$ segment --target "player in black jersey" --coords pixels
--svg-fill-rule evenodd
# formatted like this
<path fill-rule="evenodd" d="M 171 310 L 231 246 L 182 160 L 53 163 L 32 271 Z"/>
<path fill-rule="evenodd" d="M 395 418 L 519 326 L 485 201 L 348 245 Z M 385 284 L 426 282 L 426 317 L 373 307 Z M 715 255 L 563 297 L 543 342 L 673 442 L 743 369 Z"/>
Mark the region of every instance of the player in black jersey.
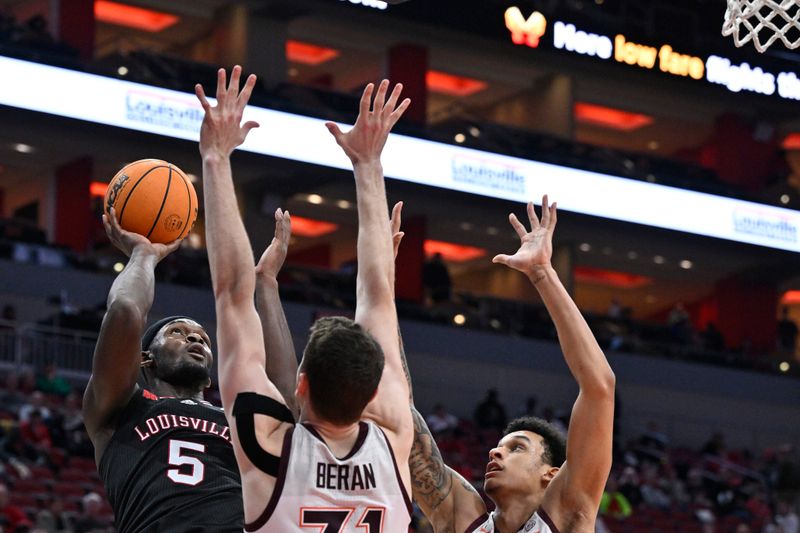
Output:
<path fill-rule="evenodd" d="M 142 335 L 154 294 L 154 270 L 159 261 L 177 248 L 180 243 L 154 244 L 142 236 L 120 229 L 113 212 L 104 222 L 109 239 L 131 259 L 113 284 L 94 356 L 92 374 L 85 393 L 83 408 L 86 427 L 95 447 L 95 458 L 116 518 L 116 526 L 120 532 L 240 532 L 244 523 L 240 476 L 233 452 L 228 425 L 222 410 L 203 400 L 203 390 L 209 386 L 213 357 L 209 338 L 202 326 L 188 317 L 169 317 L 156 322 Z M 260 315 L 265 338 L 273 350 L 287 350 L 286 357 L 273 358 L 272 364 L 288 365 L 284 372 L 291 373 L 296 360 L 281 306 L 272 304 L 278 300 L 276 276 L 285 258 L 291 228 L 288 214 L 278 212 L 275 238 L 257 265 L 257 301 L 275 312 Z M 136 383 L 141 376 L 144 388 Z"/>

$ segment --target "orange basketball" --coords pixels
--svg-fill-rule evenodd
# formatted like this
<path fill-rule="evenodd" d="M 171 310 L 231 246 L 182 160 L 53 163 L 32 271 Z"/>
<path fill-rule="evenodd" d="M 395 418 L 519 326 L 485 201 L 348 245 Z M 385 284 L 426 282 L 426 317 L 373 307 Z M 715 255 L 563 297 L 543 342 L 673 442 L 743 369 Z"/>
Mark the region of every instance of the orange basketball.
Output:
<path fill-rule="evenodd" d="M 198 204 L 196 192 L 189 178 L 176 166 L 164 161 L 155 159 L 144 159 L 127 164 L 112 178 L 105 196 L 104 208 L 106 215 L 113 206 L 119 223 L 123 229 L 143 235 L 155 243 L 167 243 L 186 237 L 194 224 L 198 213 Z"/>

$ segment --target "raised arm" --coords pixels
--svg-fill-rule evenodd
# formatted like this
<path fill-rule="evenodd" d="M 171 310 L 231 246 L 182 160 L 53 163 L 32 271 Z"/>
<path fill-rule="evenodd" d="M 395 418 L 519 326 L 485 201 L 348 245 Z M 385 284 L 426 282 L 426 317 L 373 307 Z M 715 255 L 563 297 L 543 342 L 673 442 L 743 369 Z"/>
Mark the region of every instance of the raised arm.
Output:
<path fill-rule="evenodd" d="M 274 237 L 256 265 L 256 304 L 262 327 L 266 357 L 266 372 L 283 397 L 296 419 L 299 415 L 294 394 L 298 364 L 293 340 L 280 298 L 277 276 L 286 259 L 291 232 L 291 221 L 289 211 L 284 212 L 280 208 L 275 211 L 275 232 Z"/>
<path fill-rule="evenodd" d="M 255 393 L 283 405 L 283 397 L 266 375 L 263 335 L 254 300 L 256 277 L 252 250 L 238 208 L 233 184 L 230 157 L 233 150 L 243 142 L 248 132 L 258 124 L 251 122 L 241 123 L 244 110 L 255 83 L 255 76 L 249 76 L 243 90 L 239 92 L 241 68 L 237 66 L 232 70 L 230 84 L 226 83 L 225 70 L 219 69 L 217 84 L 217 106 L 211 107 L 200 85 L 196 85 L 196 92 L 205 113 L 200 136 L 200 152 L 202 157 L 207 246 L 216 306 L 220 390 L 224 409 L 230 424 L 233 444 L 242 477 L 246 521 L 256 517 L 263 509 L 264 498 L 268 499 L 275 485 L 275 478 L 261 473 L 265 471 L 250 460 L 262 456 L 252 452 L 254 439 L 259 449 L 273 458 L 280 457 L 282 436 L 290 424 L 272 416 L 254 416 L 251 409 L 241 425 L 233 409 L 245 406 L 237 403 L 240 393 Z"/>
<path fill-rule="evenodd" d="M 353 128 L 345 134 L 333 123 L 326 124 L 338 143 L 352 162 L 355 176 L 359 219 L 359 230 L 357 243 L 358 267 L 356 320 L 374 336 L 382 347 L 385 357 L 385 369 L 375 398 L 366 409 L 365 416 L 374 420 L 386 430 L 392 440 L 399 461 L 407 460 L 412 438 L 412 424 L 409 407 L 409 391 L 399 350 L 397 314 L 394 303 L 394 259 L 383 173 L 380 157 L 390 131 L 411 102 L 407 99 L 398 105 L 402 87 L 399 83 L 387 101 L 389 82 L 384 80 L 378 89 L 373 103 L 374 84 L 368 84 L 361 99 L 359 116 Z"/>
<path fill-rule="evenodd" d="M 409 389 L 414 429 L 414 439 L 409 458 L 409 465 L 411 476 L 412 498 L 419 506 L 432 525 L 435 533 L 461 533 L 486 514 L 486 506 L 476 489 L 464 478 L 445 464 L 434 438 L 431 433 L 424 418 L 413 405 L 413 387 L 404 350 L 402 335 L 398 329 L 400 355 Z M 396 259 L 404 233 L 401 229 L 403 202 L 398 202 L 393 207 L 390 222 L 393 250 L 393 254 Z"/>
<path fill-rule="evenodd" d="M 118 224 L 113 207 L 109 216 L 103 215 L 103 223 L 110 241 L 130 258 L 128 263 L 113 283 L 108 296 L 106 313 L 103 320 L 93 358 L 92 371 L 84 396 L 83 411 L 87 430 L 100 456 L 105 443 L 96 438 L 100 429 L 109 425 L 113 416 L 126 405 L 134 391 L 142 359 L 140 341 L 154 297 L 154 271 L 157 264 L 180 245 L 180 240 L 168 245 L 152 243 L 143 236 L 123 230 Z"/>
<path fill-rule="evenodd" d="M 525 273 L 539 293 L 555 325 L 566 362 L 579 387 L 579 394 L 572 411 L 567 438 L 567 460 L 549 486 L 542 505 L 558 525 L 564 525 L 578 513 L 594 520 L 611 467 L 615 377 L 591 330 L 551 265 L 552 238 L 557 218 L 556 203 L 549 207 L 547 195 L 542 200 L 542 221 L 537 218 L 532 202 L 526 207 L 532 231 L 527 231 L 513 213 L 508 218 L 521 239 L 521 247 L 513 256 L 499 255 L 492 260 Z"/>

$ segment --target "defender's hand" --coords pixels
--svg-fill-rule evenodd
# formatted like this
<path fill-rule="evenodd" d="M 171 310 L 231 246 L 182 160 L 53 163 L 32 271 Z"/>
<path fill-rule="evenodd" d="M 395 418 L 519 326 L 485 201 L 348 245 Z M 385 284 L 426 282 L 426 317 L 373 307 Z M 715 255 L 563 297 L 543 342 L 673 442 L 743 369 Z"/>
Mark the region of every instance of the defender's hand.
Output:
<path fill-rule="evenodd" d="M 153 243 L 148 239 L 142 235 L 122 229 L 117 220 L 115 210 L 112 206 L 108 215 L 104 214 L 102 218 L 103 224 L 107 235 L 112 244 L 130 258 L 134 251 L 155 257 L 157 261 L 161 261 L 165 257 L 174 251 L 180 246 L 181 240 L 176 240 L 168 244 Z"/>
<path fill-rule="evenodd" d="M 541 221 L 536 215 L 532 201 L 526 208 L 531 226 L 531 232 L 527 231 L 524 226 L 513 213 L 509 215 L 509 221 L 521 239 L 521 245 L 518 251 L 513 255 L 500 254 L 494 257 L 492 262 L 502 264 L 520 271 L 530 276 L 538 271 L 551 266 L 552 248 L 552 238 L 557 220 L 557 204 L 548 205 L 548 197 L 546 194 L 542 200 L 542 214 Z"/>
<path fill-rule="evenodd" d="M 368 84 L 361 98 L 359 115 L 353 128 L 346 133 L 342 132 L 337 125 L 327 121 L 326 126 L 354 165 L 365 163 L 379 162 L 381 153 L 392 128 L 401 117 L 410 104 L 410 99 L 406 98 L 398 105 L 403 86 L 398 82 L 387 102 L 386 97 L 389 85 L 389 80 L 382 80 L 373 103 L 372 98 L 374 90 L 374 84 Z"/>
<path fill-rule="evenodd" d="M 390 226 L 392 237 L 394 256 L 396 260 L 399 251 L 399 247 L 403 237 L 404 237 L 404 232 L 400 231 L 402 219 L 401 219 L 403 203 L 401 200 L 395 204 L 392 210 L 390 221 Z"/>
<path fill-rule="evenodd" d="M 241 125 L 242 116 L 256 82 L 256 76 L 251 74 L 240 92 L 239 85 L 242 68 L 237 65 L 232 69 L 230 84 L 226 84 L 226 73 L 225 69 L 219 69 L 216 90 L 217 105 L 212 107 L 206 98 L 203 88 L 199 83 L 195 87 L 195 92 L 205 112 L 200 134 L 200 152 L 204 157 L 208 155 L 228 158 L 235 148 L 242 144 L 250 130 L 260 125 L 252 120 Z"/>
<path fill-rule="evenodd" d="M 256 275 L 259 280 L 266 279 L 276 279 L 279 272 L 282 267 L 287 255 L 289 242 L 291 235 L 291 221 L 289 211 L 284 212 L 279 207 L 275 213 L 275 232 L 274 237 L 269 245 L 262 255 L 256 266 Z"/>

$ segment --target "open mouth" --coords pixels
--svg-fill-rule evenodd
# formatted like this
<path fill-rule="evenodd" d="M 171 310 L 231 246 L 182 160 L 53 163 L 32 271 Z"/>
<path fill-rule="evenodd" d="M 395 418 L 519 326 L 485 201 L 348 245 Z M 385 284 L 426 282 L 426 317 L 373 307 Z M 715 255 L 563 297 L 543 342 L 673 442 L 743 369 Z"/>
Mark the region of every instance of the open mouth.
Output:
<path fill-rule="evenodd" d="M 195 358 L 199 360 L 205 361 L 205 353 L 202 347 L 198 345 L 194 345 L 189 347 L 188 352 L 191 355 Z"/>
<path fill-rule="evenodd" d="M 502 470 L 502 468 L 496 461 L 492 461 L 487 464 L 485 476 L 489 476 L 498 472 Z"/>

